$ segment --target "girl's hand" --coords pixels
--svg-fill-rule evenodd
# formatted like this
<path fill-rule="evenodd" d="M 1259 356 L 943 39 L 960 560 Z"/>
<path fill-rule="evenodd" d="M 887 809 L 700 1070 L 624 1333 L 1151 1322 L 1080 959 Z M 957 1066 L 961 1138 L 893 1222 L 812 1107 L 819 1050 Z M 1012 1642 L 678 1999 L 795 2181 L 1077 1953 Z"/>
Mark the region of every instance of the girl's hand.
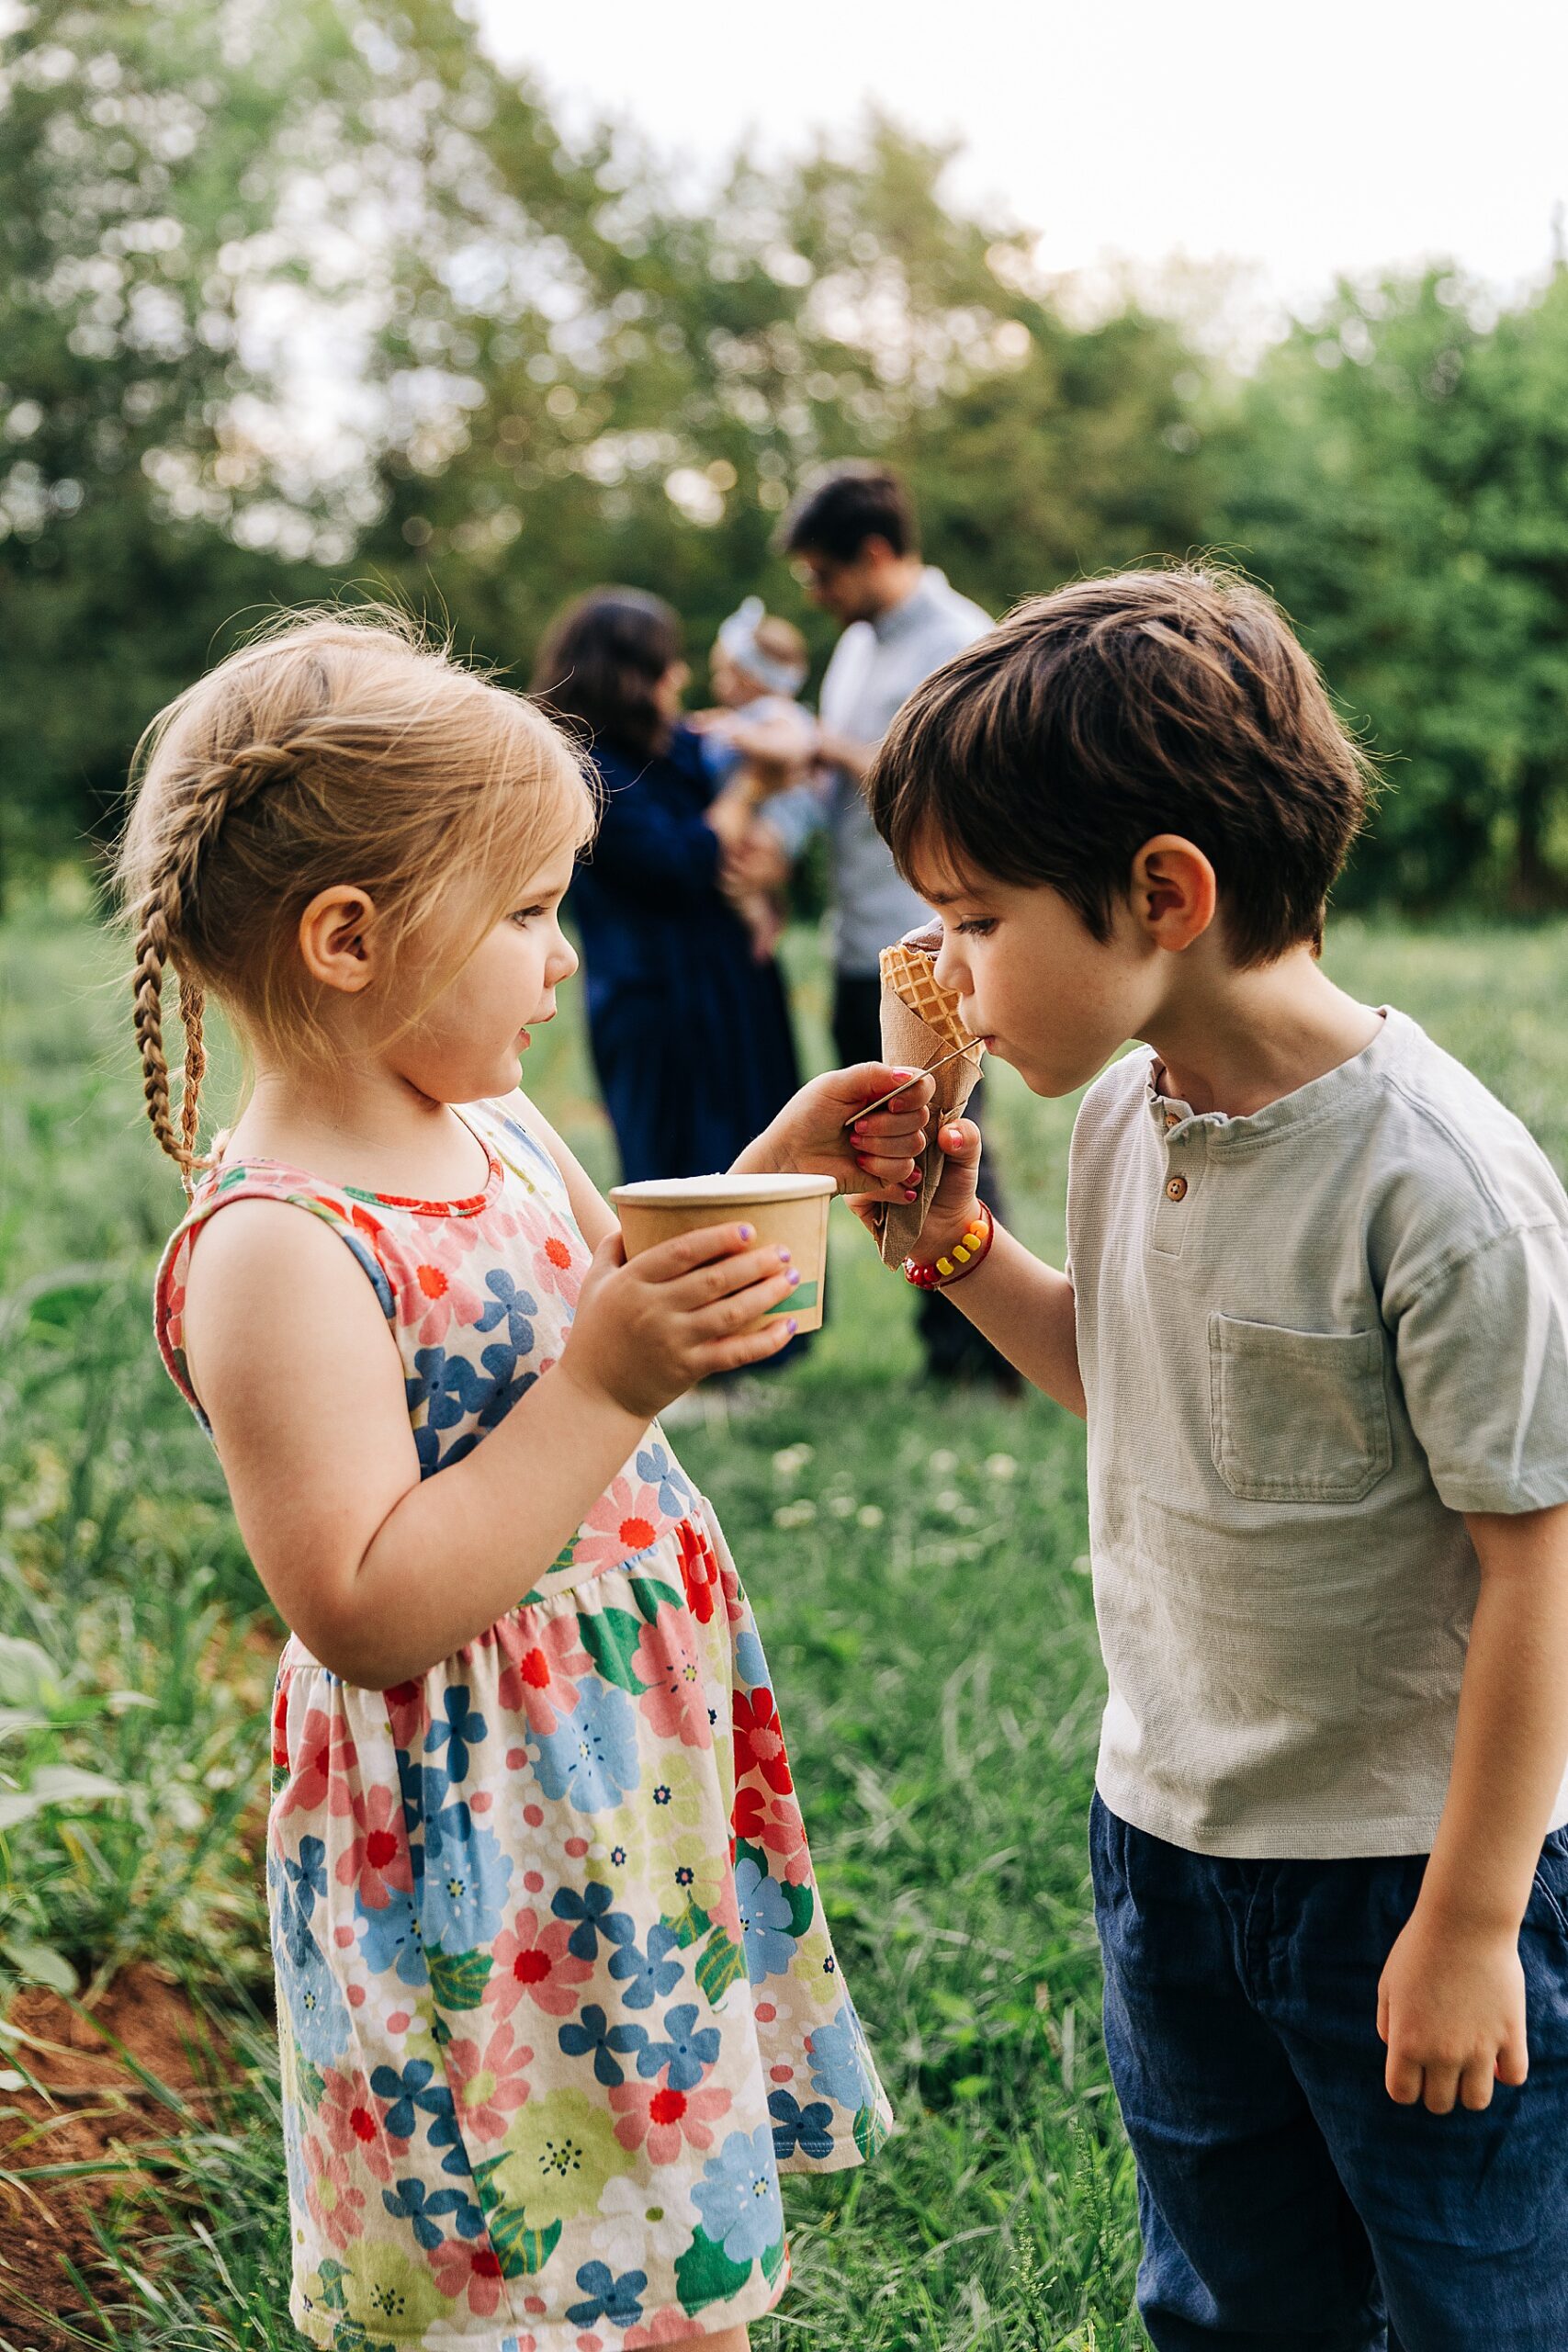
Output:
<path fill-rule="evenodd" d="M 755 1246 L 749 1226 L 733 1224 L 702 1228 L 657 1245 L 627 1261 L 618 1228 L 596 1249 L 557 1375 L 570 1377 L 646 1422 L 699 1379 L 763 1361 L 780 1351 L 795 1329 L 788 1315 L 778 1315 L 759 1332 L 747 1328 L 788 1298 L 800 1278 L 777 1246 Z"/>
<path fill-rule="evenodd" d="M 817 1078 L 797 1092 L 771 1125 L 734 1162 L 734 1173 L 805 1172 L 833 1176 L 840 1190 L 874 1201 L 904 1201 L 914 1196 L 918 1157 L 924 1150 L 933 1081 L 927 1073 L 868 1062 Z M 856 1121 L 857 1108 L 888 1093 L 903 1077 L 909 1082 L 889 1103 Z"/>
<path fill-rule="evenodd" d="M 945 1121 L 938 1130 L 937 1142 L 945 1162 L 918 1246 L 921 1259 L 930 1262 L 943 1254 L 959 1240 L 977 1212 L 976 1177 L 981 1155 L 981 1132 L 973 1121 L 963 1119 Z M 850 1205 L 874 1236 L 881 1235 L 876 1196 L 863 1193 L 851 1201 Z"/>
<path fill-rule="evenodd" d="M 1404 2106 L 1420 2099 L 1432 2114 L 1449 2114 L 1458 2101 L 1472 2110 L 1490 2105 L 1495 2080 L 1522 2085 L 1528 2071 L 1525 1984 L 1516 1929 L 1427 1918 L 1419 1903 L 1389 1954 L 1378 1990 L 1378 2030 L 1388 2050 L 1384 2081 L 1391 2098 Z"/>

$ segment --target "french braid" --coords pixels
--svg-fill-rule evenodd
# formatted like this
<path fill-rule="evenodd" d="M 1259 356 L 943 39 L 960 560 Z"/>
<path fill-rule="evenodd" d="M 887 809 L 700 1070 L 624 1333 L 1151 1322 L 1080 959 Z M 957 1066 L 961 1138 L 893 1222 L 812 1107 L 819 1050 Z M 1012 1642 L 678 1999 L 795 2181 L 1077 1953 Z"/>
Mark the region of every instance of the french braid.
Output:
<path fill-rule="evenodd" d="M 141 1056 L 147 1114 L 163 1150 L 176 1162 L 188 1196 L 196 1169 L 207 1164 L 198 1153 L 199 1092 L 207 1060 L 203 1035 L 204 989 L 193 975 L 180 969 L 178 1003 L 186 1039 L 179 1129 L 175 1131 L 163 1030 L 163 977 L 172 959 L 178 968 L 177 941 L 186 910 L 192 903 L 200 863 L 230 815 L 266 785 L 298 773 L 299 748 L 253 743 L 224 762 L 209 764 L 189 779 L 175 816 L 175 831 L 165 863 L 142 907 L 132 981 L 135 1030 Z"/>

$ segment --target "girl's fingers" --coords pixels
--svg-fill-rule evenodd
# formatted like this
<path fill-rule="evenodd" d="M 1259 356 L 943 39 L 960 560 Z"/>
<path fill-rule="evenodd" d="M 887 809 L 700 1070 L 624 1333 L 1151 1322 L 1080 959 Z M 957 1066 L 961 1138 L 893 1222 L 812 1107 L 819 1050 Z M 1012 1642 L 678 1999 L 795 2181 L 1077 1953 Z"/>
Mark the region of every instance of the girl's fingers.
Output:
<path fill-rule="evenodd" d="M 745 1331 L 775 1306 L 781 1306 L 798 1285 L 800 1277 L 794 1269 L 780 1269 L 776 1268 L 768 1277 L 694 1313 L 690 1319 L 694 1333 L 703 1341 L 724 1340 Z"/>
<path fill-rule="evenodd" d="M 718 1373 L 739 1370 L 778 1353 L 795 1335 L 797 1326 L 792 1318 L 780 1317 L 761 1331 L 717 1342 L 704 1351 L 696 1377 L 701 1378 Z"/>
<path fill-rule="evenodd" d="M 738 1222 L 702 1227 L 652 1246 L 630 1261 L 638 1279 L 650 1283 L 672 1282 L 706 1264 L 728 1258 L 755 1243 L 755 1230 L 750 1225 Z"/>
<path fill-rule="evenodd" d="M 1460 2102 L 1466 2109 L 1479 2111 L 1490 2107 L 1495 2079 L 1493 2061 L 1475 2061 L 1465 2067 L 1461 2075 L 1459 2088 Z"/>
<path fill-rule="evenodd" d="M 1423 2083 L 1423 2071 L 1420 2065 L 1391 2048 L 1385 2070 L 1385 2084 L 1389 2095 L 1397 2104 L 1413 2105 L 1421 2097 Z"/>
<path fill-rule="evenodd" d="M 1451 2112 L 1455 2104 L 1461 2071 L 1450 2064 L 1439 2067 L 1427 2066 L 1424 2070 L 1423 2102 L 1428 2111 L 1435 2114 L 1447 2114 Z"/>
<path fill-rule="evenodd" d="M 685 1313 L 704 1308 L 788 1270 L 788 1261 L 774 1244 L 759 1244 L 701 1265 L 664 1283 L 667 1295 L 663 1302 Z"/>
<path fill-rule="evenodd" d="M 1495 2078 L 1505 2084 L 1515 2086 L 1522 2085 L 1527 2079 L 1529 2069 L 1528 2050 L 1522 2033 L 1517 2041 L 1511 2039 L 1504 2043 L 1497 2055 L 1495 2065 Z"/>

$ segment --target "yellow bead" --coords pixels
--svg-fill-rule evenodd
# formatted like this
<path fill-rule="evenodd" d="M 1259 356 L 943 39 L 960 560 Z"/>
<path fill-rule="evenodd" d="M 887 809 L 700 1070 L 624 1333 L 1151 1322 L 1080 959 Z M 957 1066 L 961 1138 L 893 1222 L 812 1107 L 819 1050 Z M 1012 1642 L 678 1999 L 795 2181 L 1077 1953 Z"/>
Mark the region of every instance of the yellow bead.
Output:
<path fill-rule="evenodd" d="M 963 1242 L 955 1246 L 953 1252 L 954 1257 L 960 1264 L 966 1264 L 972 1252 Z"/>
<path fill-rule="evenodd" d="M 953 1270 L 952 1262 L 948 1258 L 939 1258 L 937 1261 L 937 1269 L 939 1273 L 944 1276 L 950 1275 Z"/>

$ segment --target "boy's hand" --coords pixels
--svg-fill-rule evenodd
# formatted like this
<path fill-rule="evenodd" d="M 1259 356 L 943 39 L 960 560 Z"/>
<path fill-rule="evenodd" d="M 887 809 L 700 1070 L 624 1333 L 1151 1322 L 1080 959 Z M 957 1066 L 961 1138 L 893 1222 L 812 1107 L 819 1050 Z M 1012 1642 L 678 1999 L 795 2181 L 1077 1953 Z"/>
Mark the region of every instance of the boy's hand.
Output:
<path fill-rule="evenodd" d="M 1528 2073 L 1525 1985 L 1516 1928 L 1455 1923 L 1452 1919 L 1426 1916 L 1419 1903 L 1391 1951 L 1379 1985 L 1378 2030 L 1387 2048 L 1385 2086 L 1395 2102 L 1412 2106 L 1418 2098 L 1434 2114 L 1447 2114 L 1458 2101 L 1469 2109 L 1483 2109 L 1490 2104 L 1495 2079 L 1519 2086 Z"/>
<path fill-rule="evenodd" d="M 937 1140 L 944 1159 L 942 1172 L 918 1244 L 921 1259 L 929 1262 L 944 1254 L 973 1221 L 977 1212 L 976 1178 L 982 1149 L 980 1131 L 973 1121 L 960 1119 L 945 1121 L 938 1130 Z M 874 1236 L 881 1232 L 875 1196 L 863 1193 L 849 1204 Z"/>
<path fill-rule="evenodd" d="M 765 1132 L 735 1160 L 732 1173 L 803 1172 L 832 1175 L 840 1190 L 875 1201 L 906 1201 L 915 1193 L 918 1157 L 924 1148 L 933 1081 L 928 1074 L 874 1062 L 828 1073 L 811 1081 L 792 1098 Z M 855 1122 L 859 1105 L 875 1102 L 897 1085 L 902 1077 L 909 1082 L 889 1103 Z"/>
<path fill-rule="evenodd" d="M 761 1362 L 781 1351 L 795 1329 L 787 1314 L 776 1316 L 760 1332 L 747 1328 L 788 1298 L 799 1277 L 776 1245 L 755 1245 L 750 1227 L 732 1224 L 705 1227 L 656 1245 L 627 1261 L 619 1230 L 600 1244 L 583 1284 L 568 1343 L 555 1377 L 568 1376 L 646 1422 L 701 1378 Z"/>

